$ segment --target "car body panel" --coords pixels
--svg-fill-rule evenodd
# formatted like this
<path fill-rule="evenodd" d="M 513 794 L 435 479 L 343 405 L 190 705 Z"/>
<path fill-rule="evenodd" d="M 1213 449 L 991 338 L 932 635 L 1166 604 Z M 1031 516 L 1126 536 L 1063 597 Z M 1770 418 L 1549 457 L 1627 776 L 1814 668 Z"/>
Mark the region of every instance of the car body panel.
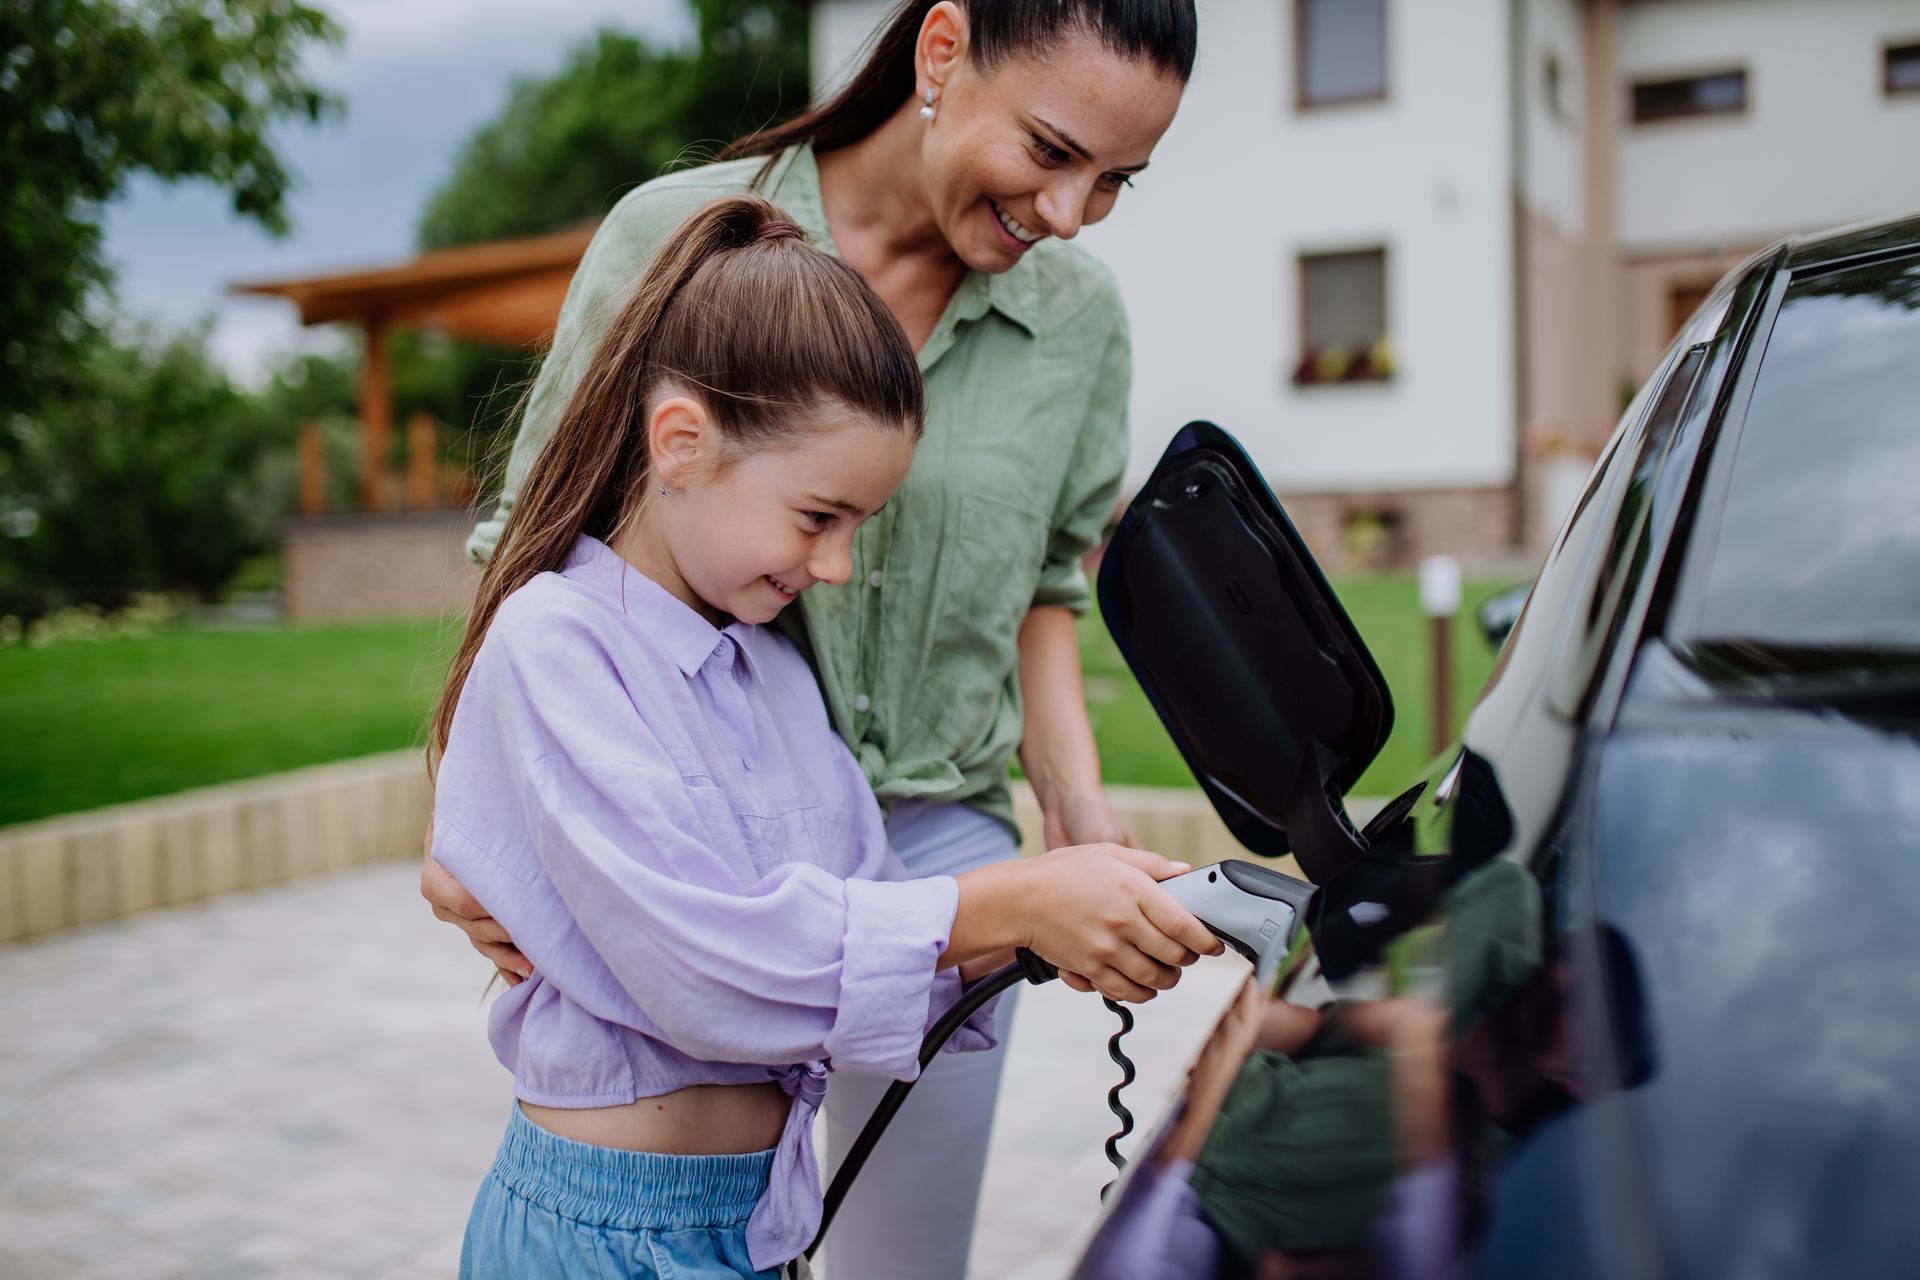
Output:
<path fill-rule="evenodd" d="M 1642 701 L 1607 740 L 1594 781 L 1590 916 L 1573 927 L 1614 930 L 1635 960 L 1646 994 L 1643 1053 L 1654 1061 L 1645 1081 L 1628 1095 L 1645 1166 L 1628 1176 L 1651 1180 L 1662 1226 L 1684 1275 L 1777 1274 L 1794 1267 L 1863 1275 L 1888 1256 L 1920 1257 L 1920 1216 L 1911 1211 L 1920 1146 L 1920 788 L 1920 714 L 1859 719 L 1819 706 L 1731 702 L 1716 694 L 1675 700 L 1670 673 L 1636 685 L 1627 701 Z M 1650 650 L 1643 669 L 1676 659 Z"/>
<path fill-rule="evenodd" d="M 1402 1166 L 1375 1234 L 1330 1252 L 1275 1245 L 1283 1267 L 1319 1274 L 1512 1274 L 1683 1276 L 1883 1273 L 1920 1250 L 1920 1215 L 1907 1211 L 1920 1163 L 1920 665 L 1875 661 L 1839 676 L 1754 669 L 1754 655 L 1694 642 L 1691 591 L 1710 550 L 1775 323 L 1797 280 L 1920 256 L 1920 217 L 1785 242 L 1748 260 L 1709 295 L 1627 412 L 1552 548 L 1464 728 L 1461 744 L 1367 828 L 1364 853 L 1322 884 L 1308 927 L 1322 955 L 1284 996 L 1342 991 L 1434 1002 L 1448 1014 L 1450 1156 Z M 1250 1133 L 1229 1104 L 1193 1176 L 1207 1213 L 1208 1153 L 1237 1144 L 1235 1169 L 1262 1143 L 1298 1162 L 1308 1135 Z M 1220 1274 L 1273 1268 L 1240 1236 Z M 1347 909 L 1393 903 L 1391 919 L 1357 931 Z M 1316 1035 L 1297 1055 L 1378 1052 Z M 1107 1280 L 1112 1248 L 1090 1250 L 1076 1275 Z M 1101 1240 L 1128 1229 L 1126 1209 L 1102 1225 Z M 1144 1202 L 1131 1175 L 1116 1203 Z"/>

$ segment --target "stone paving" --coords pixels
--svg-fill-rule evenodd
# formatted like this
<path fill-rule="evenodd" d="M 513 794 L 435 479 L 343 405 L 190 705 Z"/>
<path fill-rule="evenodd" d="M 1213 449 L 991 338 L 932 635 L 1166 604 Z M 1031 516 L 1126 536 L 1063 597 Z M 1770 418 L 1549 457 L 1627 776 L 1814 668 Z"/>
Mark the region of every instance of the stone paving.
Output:
<path fill-rule="evenodd" d="M 467 1207 L 497 1143 L 508 1105 L 508 1081 L 484 1044 L 484 963 L 417 898 L 415 867 L 399 862 L 152 913 L 0 949 L 0 1275 L 10 1280 L 179 1277 L 445 1277 L 454 1274 Z M 1054 984 L 1022 995 L 988 1173 L 971 1274 L 996 1280 L 1043 1280 L 1064 1275 L 1097 1214 L 1097 1191 L 1110 1175 L 1099 1146 L 1114 1124 L 1103 1097 L 1117 1070 L 1104 1053 L 1114 1020 L 1098 1001 Z M 1141 1075 L 1127 1095 L 1145 1131 L 1165 1107 L 1185 1065 L 1244 973 L 1243 963 L 1204 960 L 1177 990 L 1145 1007 L 1127 1044 Z"/>

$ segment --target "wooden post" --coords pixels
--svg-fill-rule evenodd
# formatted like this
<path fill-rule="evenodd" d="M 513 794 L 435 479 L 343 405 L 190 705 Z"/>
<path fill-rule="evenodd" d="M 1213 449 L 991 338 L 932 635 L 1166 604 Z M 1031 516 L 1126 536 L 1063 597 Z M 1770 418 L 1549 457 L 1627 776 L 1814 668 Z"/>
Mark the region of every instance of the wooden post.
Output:
<path fill-rule="evenodd" d="M 318 421 L 308 420 L 301 423 L 297 429 L 296 448 L 298 471 L 298 496 L 297 509 L 301 515 L 318 515 L 324 512 L 326 504 L 325 462 L 321 429 Z"/>
<path fill-rule="evenodd" d="M 1452 739 L 1451 723 L 1452 719 L 1451 704 L 1452 665 L 1450 638 L 1453 616 L 1435 616 L 1430 619 L 1432 660 L 1431 737 L 1431 753 L 1436 756 L 1447 747 Z"/>
<path fill-rule="evenodd" d="M 1451 688 L 1453 679 L 1451 648 L 1451 624 L 1460 607 L 1462 592 L 1462 572 L 1458 561 L 1447 555 L 1435 555 L 1424 558 L 1419 567 L 1419 596 L 1422 610 L 1430 619 L 1431 643 L 1431 750 L 1436 755 L 1452 742 Z"/>
<path fill-rule="evenodd" d="M 438 485 L 438 423 L 426 409 L 417 409 L 408 422 L 407 443 L 406 501 L 409 508 L 415 510 L 430 509 L 436 505 Z"/>
<path fill-rule="evenodd" d="M 385 474 L 392 438 L 392 409 L 390 367 L 385 317 L 369 316 L 365 322 L 365 347 L 361 374 L 359 408 L 361 423 L 360 497 L 363 510 L 376 511 L 382 508 L 386 494 Z"/>

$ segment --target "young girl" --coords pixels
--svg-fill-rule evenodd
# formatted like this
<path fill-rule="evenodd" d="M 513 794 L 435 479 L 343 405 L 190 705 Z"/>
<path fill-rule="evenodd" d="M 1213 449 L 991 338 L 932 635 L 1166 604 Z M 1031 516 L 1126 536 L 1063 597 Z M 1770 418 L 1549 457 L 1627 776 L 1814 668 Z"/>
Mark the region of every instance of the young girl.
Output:
<path fill-rule="evenodd" d="M 608 328 L 529 480 L 486 573 L 433 723 L 437 759 L 434 853 L 511 933 L 535 972 L 492 1006 L 490 1038 L 518 1097 L 499 1155 L 475 1202 L 463 1253 L 463 1276 L 665 1276 L 763 1274 L 804 1250 L 820 1220 L 820 1188 L 809 1132 L 829 1065 L 911 1079 L 923 1031 L 957 992 L 962 963 L 983 967 L 1022 944 L 1105 990 L 1172 987 L 1181 966 L 1220 945 L 1153 882 L 1184 867 L 1111 844 L 1065 848 L 1033 860 L 910 881 L 887 845 L 880 809 L 854 758 L 832 729 L 813 674 L 792 644 L 764 626 L 809 586 L 847 580 L 853 532 L 902 482 L 921 429 L 924 399 L 913 353 L 897 321 L 852 268 L 807 244 L 803 231 L 761 198 L 737 195 L 704 205 L 670 236 Z M 990 1043 L 990 1027 L 971 1027 L 957 1039 L 971 1048 Z"/>

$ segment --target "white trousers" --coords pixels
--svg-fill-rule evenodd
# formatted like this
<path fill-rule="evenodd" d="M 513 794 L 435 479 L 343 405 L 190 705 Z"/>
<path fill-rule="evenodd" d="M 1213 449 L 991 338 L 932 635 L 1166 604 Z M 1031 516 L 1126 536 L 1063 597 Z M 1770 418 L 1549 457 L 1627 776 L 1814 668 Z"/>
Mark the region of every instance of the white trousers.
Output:
<path fill-rule="evenodd" d="M 1000 996 L 996 1019 L 1001 1044 L 991 1051 L 940 1054 L 926 1070 L 865 1165 L 826 1235 L 822 1253 L 827 1280 L 964 1280 L 1017 987 Z M 901 801 L 888 821 L 888 836 L 910 873 L 917 877 L 953 874 L 1017 855 L 1013 834 L 994 819 L 959 804 Z M 829 1182 L 891 1081 L 880 1077 L 837 1071 L 830 1076 L 826 1101 Z"/>

